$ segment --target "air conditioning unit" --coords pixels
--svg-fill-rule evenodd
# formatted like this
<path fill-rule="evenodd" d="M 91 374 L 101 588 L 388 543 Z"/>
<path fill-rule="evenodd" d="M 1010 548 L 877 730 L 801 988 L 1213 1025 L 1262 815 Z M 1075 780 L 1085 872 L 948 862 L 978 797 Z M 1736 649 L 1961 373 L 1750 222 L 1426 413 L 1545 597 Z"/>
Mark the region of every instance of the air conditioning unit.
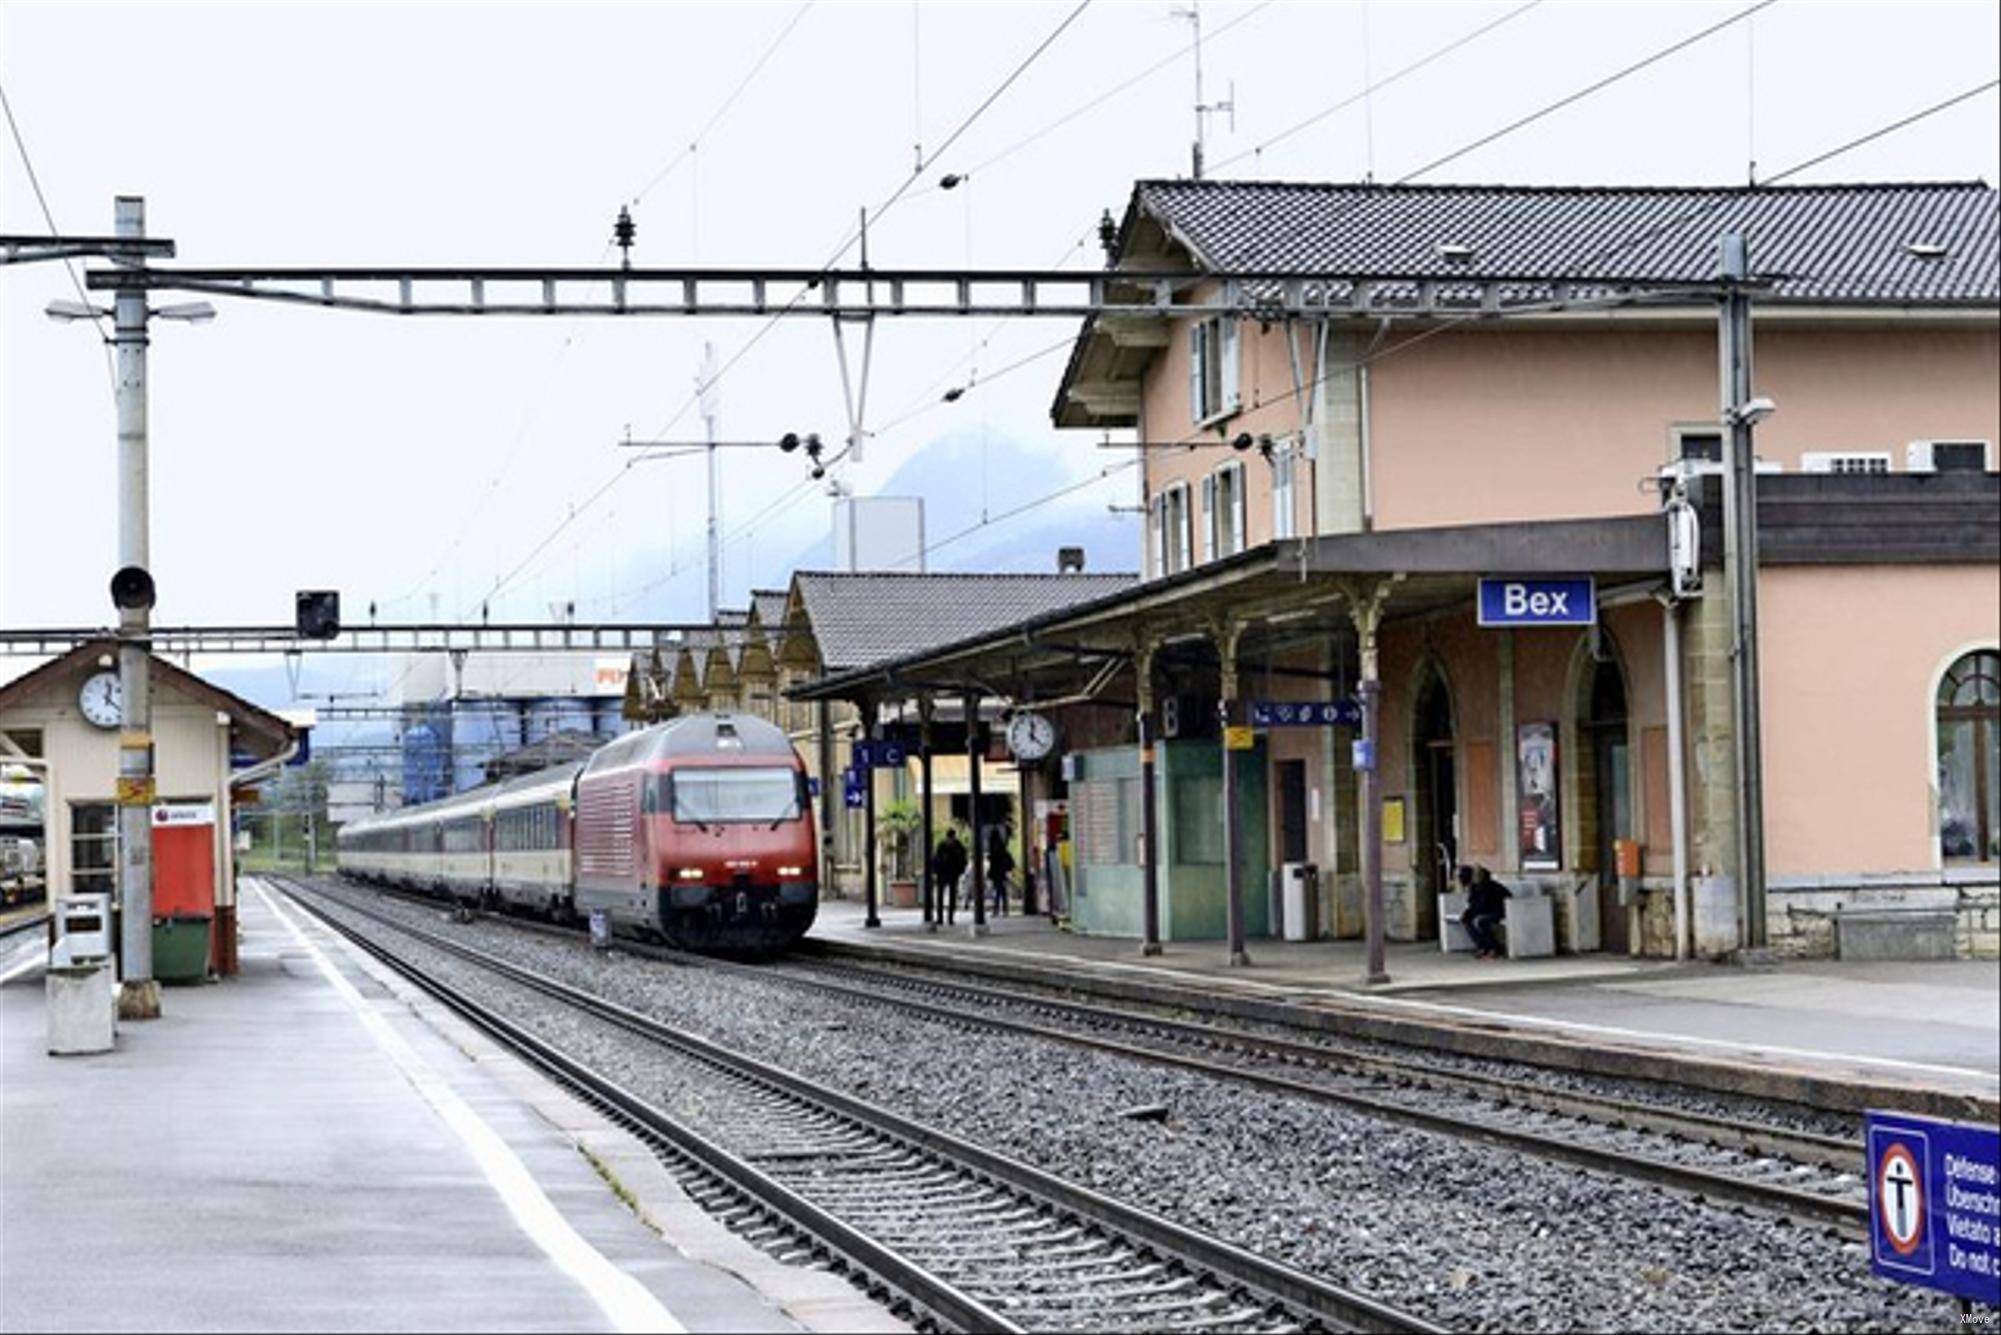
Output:
<path fill-rule="evenodd" d="M 1907 445 L 1906 471 L 1913 473 L 1961 472 L 1995 472 L 1993 442 L 1983 440 L 1964 440 L 1928 439 L 1912 441 Z"/>
<path fill-rule="evenodd" d="M 1834 451 L 1811 451 L 1802 453 L 1801 464 L 1802 471 L 1809 474 L 1835 474 L 1858 475 L 1888 474 L 1891 470 L 1891 454 L 1887 451 L 1840 452 Z"/>

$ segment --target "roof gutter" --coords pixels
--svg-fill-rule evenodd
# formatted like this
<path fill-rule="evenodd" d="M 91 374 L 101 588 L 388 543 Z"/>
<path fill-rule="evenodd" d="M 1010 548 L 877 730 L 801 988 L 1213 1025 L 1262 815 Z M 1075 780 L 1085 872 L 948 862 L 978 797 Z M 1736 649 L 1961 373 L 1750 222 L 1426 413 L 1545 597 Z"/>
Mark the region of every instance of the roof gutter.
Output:
<path fill-rule="evenodd" d="M 269 758 L 239 770 L 232 770 L 228 780 L 228 787 L 233 788 L 259 782 L 287 764 L 298 754 L 301 746 L 301 738 L 295 730 L 283 749 Z"/>

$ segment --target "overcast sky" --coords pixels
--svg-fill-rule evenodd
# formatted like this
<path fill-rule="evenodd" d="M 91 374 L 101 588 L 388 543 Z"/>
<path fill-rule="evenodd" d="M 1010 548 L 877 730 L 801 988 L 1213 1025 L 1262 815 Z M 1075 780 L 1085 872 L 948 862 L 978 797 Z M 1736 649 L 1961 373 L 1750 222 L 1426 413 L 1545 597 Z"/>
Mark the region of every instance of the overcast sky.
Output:
<path fill-rule="evenodd" d="M 617 207 L 634 203 L 637 264 L 819 265 L 865 206 L 881 202 L 1069 12 L 1073 3 L 639 5 L 21 3 L 0 3 L 0 77 L 59 227 L 108 233 L 114 193 L 139 193 L 186 265 L 604 264 Z M 225 300 L 211 326 L 156 325 L 152 359 L 153 563 L 163 622 L 286 622 L 294 588 L 341 588 L 350 620 L 463 616 L 622 463 L 620 433 L 697 435 L 689 391 L 704 338 L 729 358 L 758 327 L 743 320 L 417 321 Z M 1994 76 L 1997 5 L 1783 2 L 1423 180 L 1520 183 L 1741 183 L 1752 158 L 1769 174 Z M 1098 212 L 1121 207 L 1135 179 L 1187 172 L 1194 70 L 1186 56 L 1012 153 L 994 157 L 1189 43 L 1190 25 L 1165 3 L 1093 3 L 871 232 L 878 265 L 1095 265 Z M 114 431 L 106 368 L 90 326 L 49 323 L 42 306 L 73 293 L 60 266 L 0 269 L 0 625 L 105 623 L 115 548 Z M 1549 0 L 1380 93 L 1219 173 L 1305 180 L 1392 179 L 1743 8 L 1744 4 L 1579 4 Z M 1210 162 L 1225 160 L 1520 5 L 1510 4 L 1204 3 L 1206 92 L 1237 107 L 1211 124 Z M 688 618 L 701 610 L 702 472 L 687 462 L 635 467 L 494 598 L 494 618 L 544 619 L 549 603 L 575 599 L 584 619 Z M 1038 492 L 1091 476 L 1109 456 L 1047 426 L 1059 354 L 882 433 L 846 479 L 863 494 L 941 434 L 980 427 Z M 801 319 L 761 340 L 719 386 L 725 437 L 844 432 L 839 376 L 826 323 Z M 926 405 L 975 367 L 993 370 L 1067 335 L 1065 323 L 925 321 L 881 330 L 869 406 L 873 425 Z M 732 530 L 792 494 L 728 550 L 726 597 L 784 581 L 783 559 L 826 533 L 827 505 L 791 459 L 731 456 L 723 522 Z M 1808 174 L 1807 181 L 1997 177 L 1996 104 L 1991 93 Z M 45 228 L 12 139 L 0 145 L 0 217 L 14 234 Z M 1064 500 L 1080 513 L 1132 498 L 1129 473 Z M 769 61 L 687 155 L 682 152 L 767 50 Z M 930 182 L 972 169 L 970 184 L 947 194 Z"/>

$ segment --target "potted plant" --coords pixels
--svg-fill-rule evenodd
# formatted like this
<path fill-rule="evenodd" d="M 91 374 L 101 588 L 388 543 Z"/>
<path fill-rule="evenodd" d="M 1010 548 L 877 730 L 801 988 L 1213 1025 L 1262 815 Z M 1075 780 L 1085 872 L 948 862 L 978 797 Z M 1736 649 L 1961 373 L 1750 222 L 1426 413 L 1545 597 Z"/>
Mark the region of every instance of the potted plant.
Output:
<path fill-rule="evenodd" d="M 922 823 L 922 815 L 917 803 L 907 799 L 890 803 L 878 816 L 885 837 L 883 843 L 887 873 L 887 901 L 891 906 L 905 908 L 917 907 L 919 900 L 918 872 L 924 852 L 917 847 Z"/>

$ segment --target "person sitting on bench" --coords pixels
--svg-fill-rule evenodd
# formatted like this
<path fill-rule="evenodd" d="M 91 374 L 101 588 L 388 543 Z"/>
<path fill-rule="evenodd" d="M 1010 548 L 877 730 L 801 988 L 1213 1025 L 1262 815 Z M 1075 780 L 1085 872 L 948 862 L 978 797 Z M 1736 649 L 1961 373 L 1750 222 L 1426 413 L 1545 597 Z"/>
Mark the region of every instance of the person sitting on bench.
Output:
<path fill-rule="evenodd" d="M 1456 877 L 1467 898 L 1467 906 L 1460 919 L 1474 945 L 1477 959 L 1495 959 L 1503 954 L 1496 931 L 1505 917 L 1507 900 L 1512 897 L 1508 888 L 1495 880 L 1485 867 L 1461 865 Z"/>

